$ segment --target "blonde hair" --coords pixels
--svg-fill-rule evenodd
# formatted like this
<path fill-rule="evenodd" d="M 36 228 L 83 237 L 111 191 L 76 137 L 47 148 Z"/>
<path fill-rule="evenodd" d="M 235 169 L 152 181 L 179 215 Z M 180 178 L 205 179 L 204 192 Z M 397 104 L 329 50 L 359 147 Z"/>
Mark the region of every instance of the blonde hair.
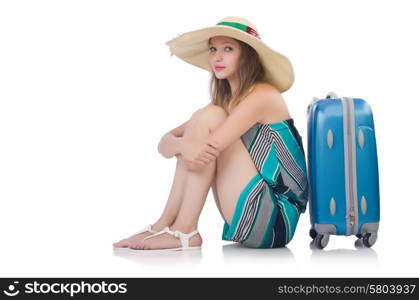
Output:
<path fill-rule="evenodd" d="M 261 64 L 258 53 L 249 45 L 239 40 L 235 39 L 241 45 L 241 51 L 237 73 L 239 84 L 237 89 L 235 95 L 232 95 L 231 88 L 227 79 L 217 79 L 213 71 L 211 74 L 210 87 L 211 103 L 220 106 L 226 110 L 230 114 L 233 109 L 250 93 L 256 83 L 261 82 L 266 82 L 266 74 L 262 64 Z"/>

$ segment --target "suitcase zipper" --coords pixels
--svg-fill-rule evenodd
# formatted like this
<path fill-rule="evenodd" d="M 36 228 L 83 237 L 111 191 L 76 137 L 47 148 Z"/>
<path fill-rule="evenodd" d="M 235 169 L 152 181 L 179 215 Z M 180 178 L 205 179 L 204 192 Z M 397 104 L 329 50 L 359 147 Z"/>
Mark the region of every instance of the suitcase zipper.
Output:
<path fill-rule="evenodd" d="M 352 98 L 343 97 L 342 100 L 344 116 L 344 124 L 346 144 L 346 163 L 345 167 L 347 176 L 347 183 L 346 181 L 347 191 L 346 196 L 348 197 L 347 204 L 349 204 L 348 210 L 347 223 L 347 235 L 357 234 L 357 230 L 358 222 L 356 209 L 357 211 L 356 203 L 357 195 L 355 173 L 355 168 L 356 162 L 354 144 L 355 139 L 354 136 L 355 118 L 353 102 Z"/>

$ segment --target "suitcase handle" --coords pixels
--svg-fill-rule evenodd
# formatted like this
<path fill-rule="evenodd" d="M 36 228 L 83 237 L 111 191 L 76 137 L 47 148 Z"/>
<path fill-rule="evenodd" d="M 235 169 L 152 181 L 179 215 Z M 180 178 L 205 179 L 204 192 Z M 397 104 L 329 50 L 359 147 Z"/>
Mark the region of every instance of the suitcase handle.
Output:
<path fill-rule="evenodd" d="M 326 97 L 326 99 L 338 99 L 338 98 L 337 94 L 333 92 L 329 92 Z"/>
<path fill-rule="evenodd" d="M 319 98 L 315 97 L 313 97 L 307 108 L 307 115 L 309 115 L 310 111 L 310 110 L 312 106 L 315 102 L 320 100 Z M 333 92 L 329 92 L 326 96 L 325 100 L 326 99 L 338 99 L 338 98 L 337 94 Z"/>
<path fill-rule="evenodd" d="M 307 107 L 307 117 L 310 113 L 310 110 L 312 106 L 314 103 L 315 102 L 320 100 L 319 98 L 315 97 L 313 97 L 311 101 Z"/>

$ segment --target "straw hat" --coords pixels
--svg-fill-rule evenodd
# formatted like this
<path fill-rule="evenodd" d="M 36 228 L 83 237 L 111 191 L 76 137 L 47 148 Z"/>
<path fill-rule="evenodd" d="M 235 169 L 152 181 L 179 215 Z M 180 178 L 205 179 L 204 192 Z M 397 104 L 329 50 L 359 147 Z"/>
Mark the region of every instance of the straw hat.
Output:
<path fill-rule="evenodd" d="M 259 55 L 262 64 L 266 73 L 266 79 L 272 84 L 281 92 L 288 90 L 292 85 L 294 81 L 294 74 L 292 66 L 288 58 L 284 55 L 272 49 L 261 40 L 260 35 L 255 25 L 243 18 L 237 17 L 226 17 L 216 24 L 216 25 L 184 33 L 165 43 L 170 49 L 171 55 L 175 55 L 187 62 L 210 72 L 212 71 L 208 61 L 209 57 L 208 39 L 214 36 L 228 36 L 244 42 L 254 48 Z"/>

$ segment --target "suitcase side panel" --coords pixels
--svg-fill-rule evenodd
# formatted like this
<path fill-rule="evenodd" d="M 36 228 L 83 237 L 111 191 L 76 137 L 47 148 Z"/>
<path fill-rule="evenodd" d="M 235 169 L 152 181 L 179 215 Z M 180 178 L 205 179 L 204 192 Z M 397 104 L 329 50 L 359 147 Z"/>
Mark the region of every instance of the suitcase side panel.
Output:
<path fill-rule="evenodd" d="M 378 162 L 375 132 L 372 111 L 367 102 L 362 99 L 354 99 L 355 113 L 355 131 L 356 153 L 357 199 L 358 213 L 358 232 L 361 232 L 378 230 L 378 224 L 380 217 L 379 177 L 378 170 Z"/>
<path fill-rule="evenodd" d="M 323 100 L 315 102 L 312 107 L 308 122 L 308 159 L 309 165 L 308 170 L 310 185 L 309 201 L 311 222 L 313 227 L 317 228 L 314 224 L 330 224 L 335 226 L 335 232 L 329 232 L 340 235 L 346 235 L 347 220 L 346 213 L 347 206 L 345 188 L 345 167 L 343 129 L 342 106 L 342 101 L 338 99 L 331 100 Z"/>

